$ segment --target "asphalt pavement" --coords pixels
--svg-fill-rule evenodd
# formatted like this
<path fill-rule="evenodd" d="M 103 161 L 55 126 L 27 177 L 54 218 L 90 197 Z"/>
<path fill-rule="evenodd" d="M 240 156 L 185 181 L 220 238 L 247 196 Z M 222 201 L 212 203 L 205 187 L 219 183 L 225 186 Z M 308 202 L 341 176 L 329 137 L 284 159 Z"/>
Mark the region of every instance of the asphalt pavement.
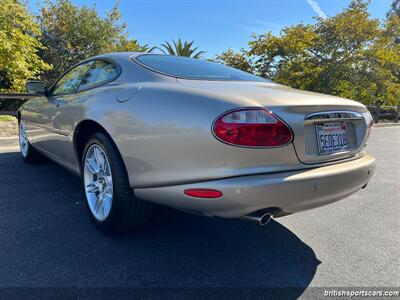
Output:
<path fill-rule="evenodd" d="M 368 144 L 368 151 L 377 158 L 377 171 L 367 188 L 343 200 L 324 207 L 276 219 L 266 226 L 262 227 L 244 221 L 202 217 L 169 209 L 160 209 L 155 215 L 150 225 L 133 234 L 116 237 L 109 237 L 102 234 L 91 224 L 84 208 L 80 179 L 50 161 L 35 165 L 24 164 L 16 148 L 0 148 L 0 287 L 106 287 L 175 288 L 190 287 L 194 288 L 217 287 L 296 287 L 297 297 L 312 287 L 400 287 L 400 128 L 374 128 Z"/>

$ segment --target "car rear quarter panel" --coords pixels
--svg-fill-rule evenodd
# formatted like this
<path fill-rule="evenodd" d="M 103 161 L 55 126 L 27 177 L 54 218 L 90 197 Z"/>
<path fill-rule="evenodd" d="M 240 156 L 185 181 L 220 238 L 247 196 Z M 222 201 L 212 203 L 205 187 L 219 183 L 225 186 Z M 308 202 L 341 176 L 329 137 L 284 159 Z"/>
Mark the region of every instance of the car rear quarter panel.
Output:
<path fill-rule="evenodd" d="M 262 102 L 256 97 L 248 97 L 215 91 L 184 86 L 178 83 L 175 79 L 170 78 L 162 81 L 137 83 L 116 82 L 82 93 L 65 106 L 58 123 L 61 133 L 60 146 L 63 152 L 61 164 L 76 172 L 79 172 L 79 161 L 74 148 L 74 134 L 80 123 L 86 120 L 92 120 L 102 126 L 109 134 L 115 143 L 121 154 L 127 169 L 131 186 L 135 188 L 156 187 L 198 182 L 228 177 L 286 171 L 307 168 L 297 157 L 293 144 L 277 148 L 259 149 L 238 147 L 225 144 L 217 140 L 212 133 L 212 124 L 218 116 L 230 110 L 245 107 L 266 107 L 267 101 Z M 298 107 L 294 112 L 291 107 L 275 104 L 272 109 L 287 122 L 289 118 L 295 133 L 295 139 L 301 135 L 303 119 Z M 310 107 L 306 105 L 300 109 L 308 112 Z"/>
<path fill-rule="evenodd" d="M 212 123 L 221 114 L 229 110 L 241 107 L 260 107 L 255 102 L 225 98 L 218 94 L 214 94 L 188 88 L 170 82 L 142 84 L 140 90 L 131 100 L 112 106 L 116 109 L 109 109 L 102 107 L 102 111 L 96 112 L 94 118 L 98 115 L 100 124 L 109 132 L 121 153 L 128 171 L 131 187 L 151 187 L 200 181 L 242 175 L 281 171 L 295 169 L 301 167 L 297 158 L 292 143 L 280 148 L 260 149 L 252 149 L 227 145 L 217 140 L 212 133 Z"/>

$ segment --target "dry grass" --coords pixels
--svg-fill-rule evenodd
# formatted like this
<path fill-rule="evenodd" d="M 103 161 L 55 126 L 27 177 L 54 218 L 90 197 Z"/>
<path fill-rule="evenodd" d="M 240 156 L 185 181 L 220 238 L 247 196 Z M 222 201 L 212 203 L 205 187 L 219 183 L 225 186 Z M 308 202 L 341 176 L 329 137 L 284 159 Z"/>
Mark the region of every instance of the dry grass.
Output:
<path fill-rule="evenodd" d="M 6 116 L 0 115 L 0 137 L 6 137 L 17 136 L 18 134 L 18 125 L 17 120 L 15 117 L 11 116 Z"/>

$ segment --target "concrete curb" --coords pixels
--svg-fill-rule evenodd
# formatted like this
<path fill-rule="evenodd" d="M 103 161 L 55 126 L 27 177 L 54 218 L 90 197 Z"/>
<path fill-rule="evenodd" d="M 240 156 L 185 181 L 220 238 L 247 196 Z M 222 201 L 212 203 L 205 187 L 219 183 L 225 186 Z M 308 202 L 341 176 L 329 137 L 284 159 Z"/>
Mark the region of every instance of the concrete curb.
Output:
<path fill-rule="evenodd" d="M 400 126 L 400 122 L 398 123 L 375 123 L 374 122 L 373 127 L 377 128 L 386 127 L 396 127 Z"/>
<path fill-rule="evenodd" d="M 18 136 L 14 136 L 12 137 L 1 137 L 0 140 L 0 147 L 7 147 L 18 146 L 19 144 L 19 140 Z"/>

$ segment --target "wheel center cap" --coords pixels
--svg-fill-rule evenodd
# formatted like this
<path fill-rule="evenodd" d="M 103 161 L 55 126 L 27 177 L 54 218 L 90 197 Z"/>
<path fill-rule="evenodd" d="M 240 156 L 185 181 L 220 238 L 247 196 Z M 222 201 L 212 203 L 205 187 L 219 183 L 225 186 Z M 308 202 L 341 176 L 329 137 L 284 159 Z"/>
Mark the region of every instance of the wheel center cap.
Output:
<path fill-rule="evenodd" d="M 101 175 L 98 180 L 100 185 L 101 189 L 104 189 L 106 187 L 107 183 L 107 182 L 105 177 Z"/>

